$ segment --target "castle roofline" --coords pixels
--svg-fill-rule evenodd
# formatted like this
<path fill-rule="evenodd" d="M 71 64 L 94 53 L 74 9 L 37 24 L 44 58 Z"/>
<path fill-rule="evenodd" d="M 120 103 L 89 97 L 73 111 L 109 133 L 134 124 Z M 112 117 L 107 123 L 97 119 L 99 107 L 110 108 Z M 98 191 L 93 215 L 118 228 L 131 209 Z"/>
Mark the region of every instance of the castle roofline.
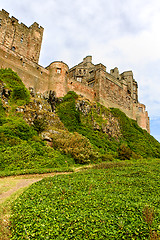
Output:
<path fill-rule="evenodd" d="M 132 70 L 127 70 L 129 71 L 125 71 L 119 75 L 128 76 L 133 76 L 133 74 Z"/>
<path fill-rule="evenodd" d="M 20 22 L 22 23 L 19 23 L 19 20 L 13 16 L 10 17 L 9 13 L 5 10 L 3 8 L 0 12 L 7 17 L 10 18 L 10 19 L 18 24 L 21 24 L 29 29 L 33 27 L 37 28 L 38 29 L 42 30 L 45 29 L 36 22 L 34 22 L 31 26 L 27 27 L 24 23 Z"/>
<path fill-rule="evenodd" d="M 60 63 L 66 65 L 69 69 L 69 67 L 65 62 L 61 61 L 54 61 L 50 63 L 46 68 L 47 69 L 48 68 L 53 64 Z"/>

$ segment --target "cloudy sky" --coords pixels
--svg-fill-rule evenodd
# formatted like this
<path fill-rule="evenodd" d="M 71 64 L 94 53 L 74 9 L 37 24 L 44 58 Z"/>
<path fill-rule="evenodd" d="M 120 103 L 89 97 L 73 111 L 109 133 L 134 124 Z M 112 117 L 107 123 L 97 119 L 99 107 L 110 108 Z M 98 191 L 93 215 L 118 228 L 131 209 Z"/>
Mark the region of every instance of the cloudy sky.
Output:
<path fill-rule="evenodd" d="M 86 55 L 92 55 L 94 64 L 102 63 L 107 66 L 107 71 L 117 66 L 121 72 L 128 70 L 132 70 L 139 87 L 139 101 L 145 104 L 151 120 L 151 133 L 156 139 L 160 141 L 160 26 L 160 0 L 13 0 L 0 0 L 0 9 L 4 9 L 9 12 L 11 16 L 14 16 L 29 27 L 35 21 L 45 28 L 40 59 L 40 64 L 45 67 L 53 61 L 59 60 L 63 61 L 71 67 L 81 62 Z"/>

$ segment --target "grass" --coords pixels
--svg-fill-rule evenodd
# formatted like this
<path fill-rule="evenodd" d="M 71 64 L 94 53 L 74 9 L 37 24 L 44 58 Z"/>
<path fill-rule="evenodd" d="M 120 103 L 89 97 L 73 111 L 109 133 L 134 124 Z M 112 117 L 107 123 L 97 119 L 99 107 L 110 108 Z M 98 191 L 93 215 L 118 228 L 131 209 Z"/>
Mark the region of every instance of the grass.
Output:
<path fill-rule="evenodd" d="M 66 167 L 56 168 L 51 168 L 47 169 L 49 168 L 35 169 L 26 169 L 20 170 L 10 171 L 6 170 L 4 171 L 0 171 L 0 178 L 6 177 L 9 176 L 16 176 L 28 174 L 39 174 L 59 172 L 73 172 L 74 166 L 70 167 Z"/>
<path fill-rule="evenodd" d="M 92 169 L 63 176 L 63 175 L 45 179 L 34 184 L 25 191 L 13 204 L 11 221 L 12 227 L 12 239 L 20 239 L 24 238 L 37 239 L 157 239 L 160 232 L 159 225 L 160 216 L 159 203 L 160 199 L 159 192 L 160 160 L 156 159 L 132 162 L 132 165 L 122 164 L 115 164 L 110 166 L 106 164 L 99 164 L 98 169 Z"/>

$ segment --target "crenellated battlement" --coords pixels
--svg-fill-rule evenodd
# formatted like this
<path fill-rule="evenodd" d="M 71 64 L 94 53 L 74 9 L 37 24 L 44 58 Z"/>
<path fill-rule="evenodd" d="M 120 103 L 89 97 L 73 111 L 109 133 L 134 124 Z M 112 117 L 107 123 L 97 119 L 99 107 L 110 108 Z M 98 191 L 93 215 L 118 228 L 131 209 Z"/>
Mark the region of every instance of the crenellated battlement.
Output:
<path fill-rule="evenodd" d="M 0 44 L 1 44 L 15 52 L 33 61 L 38 63 L 40 52 L 43 34 L 43 30 L 44 30 L 39 24 L 35 22 L 29 27 L 22 23 L 19 23 L 19 20 L 14 17 L 15 16 L 10 17 L 8 12 L 2 9 L 2 11 L 0 11 Z"/>

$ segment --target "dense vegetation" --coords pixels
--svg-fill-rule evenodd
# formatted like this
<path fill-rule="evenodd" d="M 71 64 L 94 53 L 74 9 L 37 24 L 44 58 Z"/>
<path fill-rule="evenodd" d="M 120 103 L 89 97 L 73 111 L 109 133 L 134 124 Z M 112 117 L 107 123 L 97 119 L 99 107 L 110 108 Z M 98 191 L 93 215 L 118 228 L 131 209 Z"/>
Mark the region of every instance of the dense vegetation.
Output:
<path fill-rule="evenodd" d="M 28 91 L 23 83 L 17 74 L 10 69 L 0 69 L 0 80 L 5 86 L 5 88 L 7 88 L 9 92 L 10 97 L 9 98 L 10 104 L 24 105 L 30 101 L 30 95 L 29 91 Z"/>
<path fill-rule="evenodd" d="M 8 100 L 7 109 L 3 107 L 1 99 L 0 100 L 0 176 L 19 174 L 28 173 L 39 173 L 55 171 L 56 170 L 67 171 L 69 166 L 73 165 L 74 161 L 71 157 L 64 155 L 57 151 L 45 145 L 45 143 L 39 138 L 38 133 L 39 129 L 29 126 L 23 119 L 23 115 L 15 111 L 16 107 L 23 104 L 27 104 L 30 100 L 30 95 L 28 91 L 25 87 L 20 78 L 10 69 L 0 69 L 0 81 L 4 84 L 4 88 L 8 90 L 9 94 L 6 99 Z"/>
<path fill-rule="evenodd" d="M 108 109 L 98 103 L 98 114 L 95 106 L 91 106 L 91 110 L 88 114 L 84 114 L 77 109 L 76 108 L 76 100 L 78 96 L 73 92 L 69 92 L 63 99 L 57 107 L 57 112 L 61 120 L 69 131 L 76 131 L 84 136 L 89 139 L 95 150 L 99 152 L 99 157 L 104 160 L 115 158 L 125 159 L 136 158 L 145 157 L 143 158 L 152 157 L 160 157 L 160 143 L 145 130 L 139 127 L 137 123 L 133 120 L 128 118 L 125 114 L 118 109 L 114 108 Z M 102 112 L 105 112 L 106 114 L 110 114 L 118 120 L 120 127 L 121 133 L 117 139 L 102 132 L 101 125 L 107 120 L 103 120 L 102 116 Z M 94 120 L 99 123 L 100 126 L 98 130 L 94 130 L 93 123 Z"/>
<path fill-rule="evenodd" d="M 13 213 L 11 220 L 12 226 L 12 239 L 91 239 L 152 239 L 158 239 L 160 214 L 159 203 L 160 199 L 159 192 L 159 185 L 160 169 L 159 160 L 149 160 L 142 162 L 138 161 L 125 166 L 121 167 L 109 168 L 112 163 L 108 164 L 100 164 L 99 168 L 103 167 L 105 169 L 94 169 L 79 173 L 75 173 L 63 176 L 57 176 L 45 179 L 33 185 L 18 198 L 15 202 L 12 209 Z"/>
<path fill-rule="evenodd" d="M 160 143 L 152 136 L 145 130 L 139 127 L 136 121 L 129 118 L 122 112 L 118 109 L 113 109 L 115 108 L 111 109 L 112 114 L 118 118 L 120 123 L 122 135 L 122 141 L 126 142 L 128 146 L 133 152 L 138 154 L 145 158 L 148 157 L 160 157 Z"/>

